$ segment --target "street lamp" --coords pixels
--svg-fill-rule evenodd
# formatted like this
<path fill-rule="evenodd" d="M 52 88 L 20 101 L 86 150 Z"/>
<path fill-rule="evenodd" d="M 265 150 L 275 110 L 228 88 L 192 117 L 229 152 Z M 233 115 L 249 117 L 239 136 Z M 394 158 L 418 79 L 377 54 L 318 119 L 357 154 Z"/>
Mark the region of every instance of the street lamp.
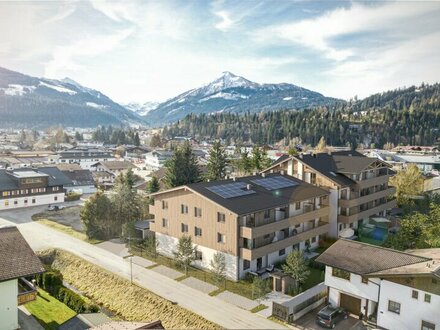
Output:
<path fill-rule="evenodd" d="M 129 258 L 130 262 L 130 281 L 132 285 L 133 283 L 133 264 L 132 260 L 134 255 L 130 254 L 132 255 L 125 256 L 124 259 Z"/>

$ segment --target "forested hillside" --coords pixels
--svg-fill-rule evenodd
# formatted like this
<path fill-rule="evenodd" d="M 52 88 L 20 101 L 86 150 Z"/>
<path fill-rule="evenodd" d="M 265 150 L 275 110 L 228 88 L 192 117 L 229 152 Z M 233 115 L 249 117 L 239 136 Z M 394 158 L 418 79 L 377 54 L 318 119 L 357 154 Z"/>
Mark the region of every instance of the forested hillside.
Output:
<path fill-rule="evenodd" d="M 164 128 L 163 135 L 169 137 L 187 135 L 203 138 L 221 138 L 232 142 L 237 141 L 250 141 L 262 144 L 272 144 L 284 139 L 286 144 L 295 137 L 305 144 L 316 145 L 322 135 L 329 145 L 341 146 L 349 144 L 354 147 L 362 143 L 367 146 L 382 147 L 385 143 L 427 145 L 435 143 L 440 136 L 439 132 L 440 124 L 440 84 L 434 84 L 395 90 L 373 95 L 362 100 L 352 100 L 346 103 L 342 102 L 337 105 L 329 107 L 321 107 L 300 111 L 261 112 L 257 114 L 247 113 L 243 115 L 224 113 L 209 115 L 189 115 L 179 122 Z"/>

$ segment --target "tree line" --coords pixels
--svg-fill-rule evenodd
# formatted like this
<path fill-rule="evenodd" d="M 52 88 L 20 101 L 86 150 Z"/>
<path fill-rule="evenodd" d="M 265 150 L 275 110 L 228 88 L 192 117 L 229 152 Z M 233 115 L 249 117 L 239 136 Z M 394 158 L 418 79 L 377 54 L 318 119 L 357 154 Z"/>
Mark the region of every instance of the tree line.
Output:
<path fill-rule="evenodd" d="M 119 128 L 115 128 L 110 125 L 108 127 L 104 126 L 99 127 L 94 131 L 92 136 L 94 141 L 103 142 L 109 144 L 122 145 L 129 144 L 139 146 L 140 142 L 139 133 L 131 129 Z"/>
<path fill-rule="evenodd" d="M 440 84 L 424 85 L 417 87 L 406 88 L 373 95 L 362 100 L 352 100 L 301 111 L 291 110 L 268 112 L 237 114 L 231 113 L 203 114 L 197 115 L 191 114 L 174 124 L 164 127 L 162 134 L 164 138 L 171 138 L 175 136 L 192 136 L 202 139 L 218 138 L 225 140 L 227 144 L 252 141 L 261 144 L 273 144 L 282 141 L 287 147 L 293 139 L 304 144 L 316 145 L 321 137 L 325 137 L 327 144 L 335 146 L 351 146 L 355 148 L 361 144 L 381 148 L 387 143 L 398 145 L 431 145 L 437 142 L 440 135 L 439 131 L 440 119 Z"/>

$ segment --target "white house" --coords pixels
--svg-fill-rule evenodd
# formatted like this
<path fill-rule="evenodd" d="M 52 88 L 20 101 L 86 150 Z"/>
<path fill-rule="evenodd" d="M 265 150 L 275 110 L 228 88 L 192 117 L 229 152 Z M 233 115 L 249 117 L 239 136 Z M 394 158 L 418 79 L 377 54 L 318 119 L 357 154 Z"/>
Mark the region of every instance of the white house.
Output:
<path fill-rule="evenodd" d="M 5 330 L 12 330 L 19 329 L 18 316 L 18 305 L 35 300 L 37 295 L 36 290 L 32 283 L 26 279 L 36 274 L 42 273 L 46 270 L 43 265 L 27 243 L 16 227 L 4 227 L 0 229 L 0 325 L 0 329 Z"/>
<path fill-rule="evenodd" d="M 156 170 L 164 166 L 165 162 L 172 157 L 173 153 L 172 151 L 162 150 L 156 150 L 151 152 L 150 152 L 145 155 L 145 164 L 148 169 L 152 170 Z"/>
<path fill-rule="evenodd" d="M 38 169 L 28 169 L 0 170 L 0 210 L 50 204 L 64 202 L 65 191 L 63 187 L 65 185 L 71 184 L 71 180 L 64 175 L 57 167 L 43 167 Z"/>
<path fill-rule="evenodd" d="M 48 156 L 48 163 L 65 164 L 79 164 L 83 170 L 84 169 L 91 170 L 93 165 L 98 162 L 107 161 L 112 161 L 116 159 L 111 151 L 96 149 L 78 148 L 76 149 L 68 150 L 60 152 L 56 155 Z"/>
<path fill-rule="evenodd" d="M 365 319 L 381 328 L 393 330 L 411 330 L 415 329 L 430 330 L 440 329 L 440 249 L 429 249 L 415 250 L 403 252 L 349 240 L 340 239 L 315 260 L 326 265 L 325 283 L 328 287 L 328 302 L 335 306 L 339 306 L 356 315 L 362 315 Z"/>

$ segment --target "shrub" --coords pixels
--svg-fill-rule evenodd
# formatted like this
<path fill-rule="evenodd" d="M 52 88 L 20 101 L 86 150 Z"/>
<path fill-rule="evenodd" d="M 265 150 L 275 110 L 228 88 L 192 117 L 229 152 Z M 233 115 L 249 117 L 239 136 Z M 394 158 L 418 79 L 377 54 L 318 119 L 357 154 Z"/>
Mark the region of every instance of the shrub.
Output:
<path fill-rule="evenodd" d="M 81 194 L 73 192 L 69 192 L 65 197 L 65 200 L 66 202 L 71 201 L 75 201 L 80 199 L 81 195 Z"/>
<path fill-rule="evenodd" d="M 46 291 L 53 296 L 56 297 L 62 287 L 63 279 L 62 275 L 60 273 L 53 271 L 48 271 L 36 277 L 36 281 L 37 285 L 44 289 Z"/>
<path fill-rule="evenodd" d="M 65 304 L 73 310 L 78 313 L 91 312 L 95 312 L 99 311 L 99 307 L 93 304 L 88 303 L 79 295 L 73 291 L 64 287 L 60 289 L 57 299 Z"/>

